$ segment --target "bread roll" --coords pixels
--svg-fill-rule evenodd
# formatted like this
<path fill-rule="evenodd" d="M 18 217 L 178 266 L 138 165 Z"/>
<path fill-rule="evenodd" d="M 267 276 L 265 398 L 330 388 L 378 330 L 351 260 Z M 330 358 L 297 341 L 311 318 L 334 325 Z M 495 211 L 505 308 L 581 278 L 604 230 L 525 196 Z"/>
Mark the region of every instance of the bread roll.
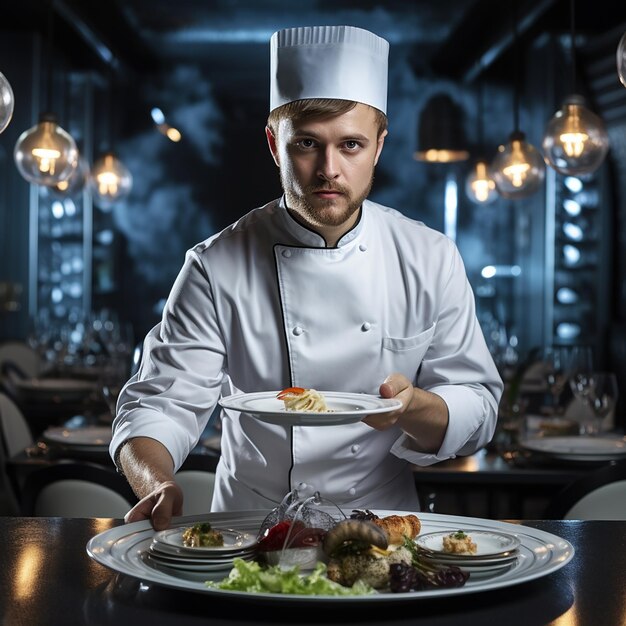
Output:
<path fill-rule="evenodd" d="M 421 522 L 417 516 L 411 514 L 403 516 L 397 515 L 392 515 L 372 520 L 377 525 L 384 530 L 388 536 L 388 540 L 390 544 L 402 544 L 404 535 L 413 540 L 419 533 L 421 529 Z"/>

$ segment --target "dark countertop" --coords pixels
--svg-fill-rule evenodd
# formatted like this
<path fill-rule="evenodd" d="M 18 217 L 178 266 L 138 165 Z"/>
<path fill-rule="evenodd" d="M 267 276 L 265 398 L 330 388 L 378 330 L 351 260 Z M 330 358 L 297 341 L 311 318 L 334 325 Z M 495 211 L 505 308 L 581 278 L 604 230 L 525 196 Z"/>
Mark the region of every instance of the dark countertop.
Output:
<path fill-rule="evenodd" d="M 170 589 L 152 584 L 142 584 L 136 579 L 118 574 L 92 560 L 86 553 L 86 544 L 91 537 L 123 522 L 119 520 L 98 519 L 23 518 L 2 517 L 0 522 L 0 611 L 3 625 L 126 624 L 155 626 L 205 624 L 242 626 L 256 624 L 321 624 L 331 626 L 348 623 L 391 625 L 428 624 L 433 626 L 502 624 L 525 626 L 566 624 L 614 626 L 626 624 L 626 521 L 526 521 L 526 525 L 553 533 L 570 541 L 577 550 L 573 560 L 558 571 L 536 580 L 501 589 L 443 598 L 409 599 L 405 602 L 382 603 L 336 602 L 286 603 L 261 601 L 250 594 L 250 603 L 212 595 Z"/>

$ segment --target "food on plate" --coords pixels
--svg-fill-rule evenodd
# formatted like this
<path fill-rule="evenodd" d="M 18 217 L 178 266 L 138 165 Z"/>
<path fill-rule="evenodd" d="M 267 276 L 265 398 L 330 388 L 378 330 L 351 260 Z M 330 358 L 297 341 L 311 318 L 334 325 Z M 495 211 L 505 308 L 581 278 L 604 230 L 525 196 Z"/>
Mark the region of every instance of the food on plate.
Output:
<path fill-rule="evenodd" d="M 283 390 L 276 395 L 278 399 L 283 400 L 286 410 L 291 411 L 329 412 L 325 399 L 321 393 L 314 389 L 310 389 L 299 387 L 290 387 Z"/>
<path fill-rule="evenodd" d="M 251 562 L 237 558 L 228 577 L 219 582 L 206 582 L 209 586 L 229 590 L 294 594 L 337 595 L 360 595 L 378 592 L 401 593 L 442 587 L 461 587 L 468 580 L 469 574 L 457 567 L 430 563 L 423 557 L 414 540 L 421 530 L 421 520 L 415 514 L 379 516 L 368 510 L 353 510 L 350 518 L 338 520 L 320 511 L 306 499 L 284 502 L 265 518 L 258 537 L 256 560 Z"/>
<path fill-rule="evenodd" d="M 185 547 L 220 547 L 224 546 L 224 539 L 221 532 L 212 528 L 211 524 L 207 522 L 203 522 L 194 525 L 191 527 L 185 528 L 182 534 L 182 542 Z"/>
<path fill-rule="evenodd" d="M 468 534 L 461 530 L 459 530 L 443 537 L 443 551 L 447 553 L 469 555 L 476 554 L 477 550 L 477 545 Z"/>
<path fill-rule="evenodd" d="M 297 565 L 304 569 L 313 568 L 323 556 L 322 545 L 326 533 L 324 529 L 306 526 L 302 521 L 283 520 L 266 530 L 264 535 L 258 540 L 257 551 L 263 560 L 270 565 L 292 566 Z"/>
<path fill-rule="evenodd" d="M 421 529 L 421 523 L 417 515 L 392 515 L 381 518 L 374 519 L 373 522 L 387 533 L 388 537 L 389 543 L 394 544 L 402 544 L 404 536 L 410 539 L 414 539 L 419 533 Z"/>
<path fill-rule="evenodd" d="M 242 591 L 254 593 L 267 593 L 336 596 L 347 596 L 368 595 L 376 592 L 360 580 L 349 587 L 334 582 L 326 576 L 326 566 L 323 562 L 319 562 L 311 573 L 305 575 L 301 574 L 298 565 L 287 569 L 277 565 L 267 567 L 263 567 L 257 562 L 235 558 L 233 562 L 233 568 L 226 579 L 218 582 L 206 581 L 207 586 L 225 590 Z"/>
<path fill-rule="evenodd" d="M 427 563 L 418 552 L 414 539 L 421 529 L 421 522 L 416 515 L 392 515 L 381 518 L 370 511 L 354 510 L 350 519 L 340 523 L 326 534 L 324 549 L 328 556 L 327 575 L 331 580 L 349 585 L 359 580 L 379 590 L 389 589 L 392 593 L 399 593 L 441 587 L 462 587 L 469 578 L 468 573 L 455 566 L 446 567 Z"/>
<path fill-rule="evenodd" d="M 387 587 L 389 583 L 390 564 L 403 563 L 410 565 L 412 561 L 412 553 L 402 544 L 389 544 L 387 532 L 372 521 L 360 519 L 348 519 L 338 523 L 326 536 L 324 542 L 324 550 L 328 557 L 327 574 L 328 578 L 343 585 L 351 586 L 359 580 L 377 589 Z"/>

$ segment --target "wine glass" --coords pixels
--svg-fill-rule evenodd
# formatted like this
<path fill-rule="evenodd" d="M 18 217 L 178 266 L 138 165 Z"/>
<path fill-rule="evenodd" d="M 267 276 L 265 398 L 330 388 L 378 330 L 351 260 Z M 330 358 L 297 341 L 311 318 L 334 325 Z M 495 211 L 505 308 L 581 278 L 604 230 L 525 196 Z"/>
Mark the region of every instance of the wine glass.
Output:
<path fill-rule="evenodd" d="M 548 388 L 549 392 L 552 397 L 552 411 L 555 415 L 560 412 L 560 398 L 568 378 L 569 366 L 569 357 L 568 348 L 561 346 L 554 345 L 543 348 L 542 355 L 544 378 Z"/>
<path fill-rule="evenodd" d="M 592 416 L 592 420 L 583 425 L 583 434 L 594 436 L 598 434 L 602 431 L 603 423 L 604 419 L 614 411 L 618 397 L 618 387 L 616 377 L 614 373 L 606 372 L 592 372 L 590 376 L 585 379 L 580 378 L 577 385 L 580 393 L 582 390 L 582 397 Z"/>

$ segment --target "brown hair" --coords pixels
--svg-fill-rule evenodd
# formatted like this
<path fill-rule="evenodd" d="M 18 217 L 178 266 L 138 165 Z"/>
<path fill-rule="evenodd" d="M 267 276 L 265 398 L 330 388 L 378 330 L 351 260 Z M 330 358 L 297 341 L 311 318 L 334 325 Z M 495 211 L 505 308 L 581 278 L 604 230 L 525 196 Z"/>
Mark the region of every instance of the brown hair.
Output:
<path fill-rule="evenodd" d="M 271 111 L 268 119 L 267 124 L 274 136 L 277 136 L 279 124 L 282 119 L 290 118 L 297 122 L 300 122 L 311 119 L 321 119 L 332 118 L 343 114 L 353 109 L 358 103 L 354 101 L 335 99 L 304 99 L 287 103 Z M 379 137 L 387 128 L 387 116 L 379 110 L 372 107 L 376 114 Z"/>

